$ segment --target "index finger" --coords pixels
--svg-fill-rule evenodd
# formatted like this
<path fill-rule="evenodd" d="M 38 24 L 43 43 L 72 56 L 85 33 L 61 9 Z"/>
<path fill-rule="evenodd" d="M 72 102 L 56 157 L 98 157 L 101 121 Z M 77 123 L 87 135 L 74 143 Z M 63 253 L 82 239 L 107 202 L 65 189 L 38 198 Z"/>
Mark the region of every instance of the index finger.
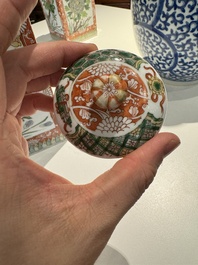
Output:
<path fill-rule="evenodd" d="M 42 90 L 50 85 L 52 76 L 59 71 L 62 67 L 66 67 L 73 63 L 77 59 L 81 57 L 85 54 L 90 52 L 96 49 L 96 46 L 93 44 L 89 44 L 73 42 L 63 41 L 58 41 L 56 42 L 52 42 L 33 45 L 27 46 L 21 49 L 10 51 L 4 54 L 3 58 L 7 87 L 7 112 L 12 113 L 21 103 L 21 99 L 27 91 L 29 93 Z M 30 85 L 33 81 L 34 86 Z M 17 87 L 17 90 L 12 88 Z M 15 73 L 15 76 L 12 74 Z"/>

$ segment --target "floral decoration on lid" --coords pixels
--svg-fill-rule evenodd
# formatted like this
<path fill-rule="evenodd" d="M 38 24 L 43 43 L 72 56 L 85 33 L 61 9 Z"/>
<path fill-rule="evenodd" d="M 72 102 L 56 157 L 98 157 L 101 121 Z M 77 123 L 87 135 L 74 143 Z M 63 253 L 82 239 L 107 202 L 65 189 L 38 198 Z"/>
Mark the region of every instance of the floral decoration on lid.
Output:
<path fill-rule="evenodd" d="M 128 52 L 117 50 L 110 49 L 106 50 L 99 50 L 86 55 L 80 59 L 67 69 L 61 79 L 59 84 L 56 89 L 54 100 L 55 112 L 57 119 L 59 125 L 68 140 L 78 148 L 94 156 L 114 158 L 124 156 L 136 149 L 154 136 L 159 130 L 162 125 L 164 118 L 166 106 L 166 92 L 162 81 L 158 74 L 148 63 L 138 56 Z"/>

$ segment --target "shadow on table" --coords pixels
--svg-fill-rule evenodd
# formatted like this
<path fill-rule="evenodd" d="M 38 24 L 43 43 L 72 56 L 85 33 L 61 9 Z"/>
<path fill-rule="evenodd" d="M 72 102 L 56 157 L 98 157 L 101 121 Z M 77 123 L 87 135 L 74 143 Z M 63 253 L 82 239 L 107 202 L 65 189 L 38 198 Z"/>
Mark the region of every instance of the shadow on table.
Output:
<path fill-rule="evenodd" d="M 198 84 L 190 88 L 188 88 L 175 91 L 168 91 L 168 105 L 166 118 L 164 124 L 164 126 L 171 126 L 180 124 L 185 123 L 194 123 L 198 122 Z"/>
<path fill-rule="evenodd" d="M 111 247 L 112 246 L 107 245 L 99 257 L 94 265 L 129 265 L 129 264 L 124 256 L 118 252 L 118 251 Z"/>

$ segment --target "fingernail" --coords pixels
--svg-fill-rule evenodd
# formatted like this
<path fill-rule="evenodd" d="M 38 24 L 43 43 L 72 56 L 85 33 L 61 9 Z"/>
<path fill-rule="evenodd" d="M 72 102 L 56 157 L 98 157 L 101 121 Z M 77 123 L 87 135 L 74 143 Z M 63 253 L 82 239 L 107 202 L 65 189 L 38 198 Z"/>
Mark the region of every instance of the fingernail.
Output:
<path fill-rule="evenodd" d="M 166 147 L 164 155 L 166 157 L 167 156 L 175 150 L 181 143 L 179 137 L 178 139 L 174 139 L 169 142 Z"/>

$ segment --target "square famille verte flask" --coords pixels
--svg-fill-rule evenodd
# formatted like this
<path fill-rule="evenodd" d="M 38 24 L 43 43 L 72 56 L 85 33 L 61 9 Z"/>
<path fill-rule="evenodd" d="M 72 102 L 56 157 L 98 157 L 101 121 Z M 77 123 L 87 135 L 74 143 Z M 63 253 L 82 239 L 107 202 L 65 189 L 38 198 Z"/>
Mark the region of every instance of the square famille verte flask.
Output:
<path fill-rule="evenodd" d="M 78 41 L 82 41 L 90 38 L 97 35 L 96 15 L 95 10 L 95 4 L 94 0 L 40 0 L 43 10 L 49 29 L 50 33 L 53 38 L 57 38 Z"/>

